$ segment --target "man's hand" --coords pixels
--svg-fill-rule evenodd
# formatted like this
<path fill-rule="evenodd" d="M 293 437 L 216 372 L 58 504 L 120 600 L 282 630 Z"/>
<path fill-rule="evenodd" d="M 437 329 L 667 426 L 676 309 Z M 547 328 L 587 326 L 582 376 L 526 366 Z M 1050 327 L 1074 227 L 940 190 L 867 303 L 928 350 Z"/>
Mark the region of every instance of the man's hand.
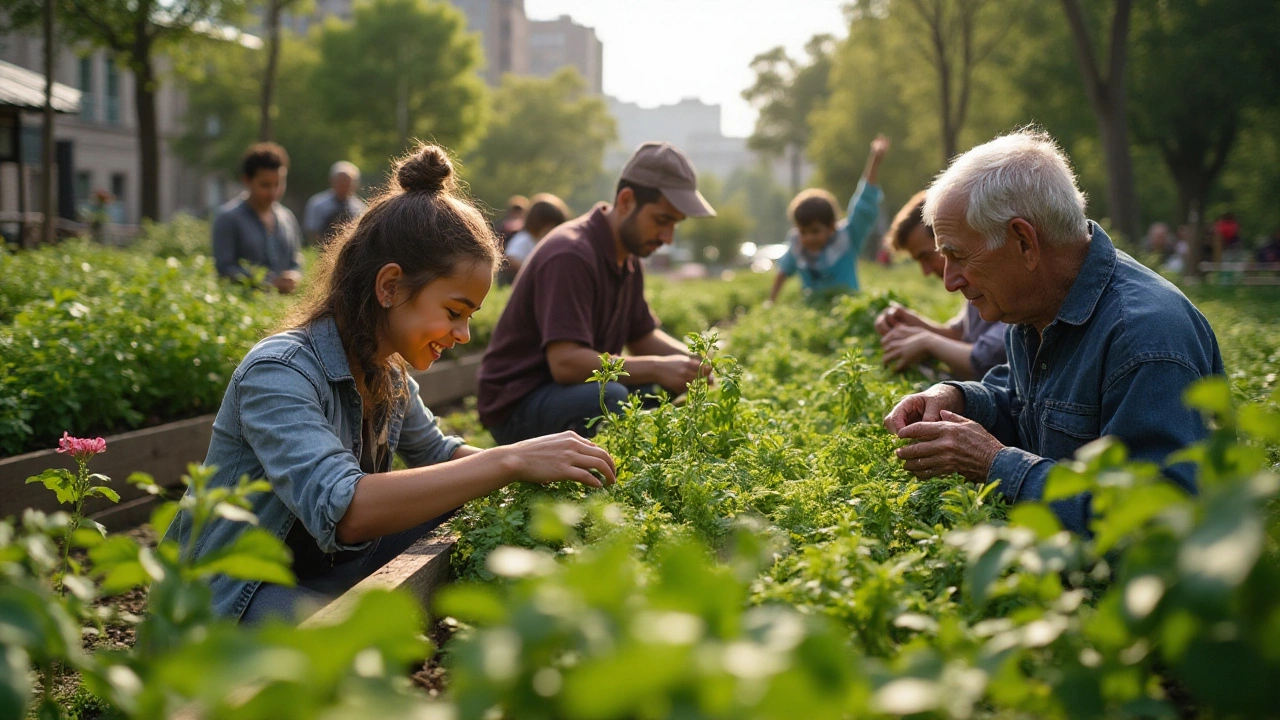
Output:
<path fill-rule="evenodd" d="M 890 432 L 902 437 L 901 432 L 905 427 L 918 423 L 936 423 L 942 419 L 941 412 L 946 411 L 957 414 L 964 411 L 964 395 L 958 388 L 950 385 L 938 384 L 922 392 L 909 395 L 900 401 L 884 419 L 884 425 Z"/>
<path fill-rule="evenodd" d="M 277 275 L 271 280 L 271 284 L 282 294 L 288 294 L 293 292 L 296 288 L 301 279 L 301 275 L 298 271 L 288 270 Z"/>
<path fill-rule="evenodd" d="M 972 483 L 986 482 L 992 464 L 997 454 L 1004 446 L 979 424 L 947 410 L 941 410 L 939 422 L 923 421 L 906 426 L 897 433 L 900 438 L 912 440 L 912 444 L 898 449 L 895 454 L 904 461 L 905 469 L 922 479 L 957 473 Z"/>
<path fill-rule="evenodd" d="M 710 364 L 703 364 L 699 358 L 685 355 L 670 355 L 656 358 L 658 374 L 657 383 L 674 395 L 678 395 L 686 390 L 688 385 L 700 376 L 709 376 L 711 372 Z"/>
<path fill-rule="evenodd" d="M 901 325 L 916 327 L 926 327 L 926 323 L 918 314 L 896 302 L 891 302 L 889 306 L 876 317 L 874 328 L 881 337 L 885 336 L 890 330 Z"/>
<path fill-rule="evenodd" d="M 923 328 L 905 325 L 900 325 L 890 330 L 882 339 L 882 345 L 884 349 L 883 364 L 896 372 L 901 372 L 934 356 L 933 347 L 934 340 L 939 336 Z"/>

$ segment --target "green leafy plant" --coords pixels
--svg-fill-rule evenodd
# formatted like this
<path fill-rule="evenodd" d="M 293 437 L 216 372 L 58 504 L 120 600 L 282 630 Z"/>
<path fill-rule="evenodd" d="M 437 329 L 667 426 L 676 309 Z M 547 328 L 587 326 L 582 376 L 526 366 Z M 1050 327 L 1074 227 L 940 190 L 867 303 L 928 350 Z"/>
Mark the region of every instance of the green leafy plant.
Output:
<path fill-rule="evenodd" d="M 101 438 L 74 438 L 65 432 L 56 452 L 71 455 L 78 465 L 76 473 L 60 468 L 47 469 L 39 475 L 27 478 L 26 484 L 41 483 L 56 494 L 59 503 L 72 506 L 66 533 L 61 543 L 62 559 L 56 577 L 61 594 L 65 594 L 70 572 L 78 573 L 78 569 L 69 558 L 75 532 L 87 525 L 100 534 L 105 536 L 105 527 L 84 517 L 83 508 L 85 500 L 91 497 L 101 497 L 118 504 L 120 497 L 117 492 L 103 484 L 110 481 L 105 475 L 89 472 L 88 465 L 93 456 L 106 451 L 106 441 Z"/>
<path fill-rule="evenodd" d="M 612 356 L 608 353 L 600 354 L 601 367 L 594 370 L 585 382 L 598 384 L 599 395 L 599 406 L 602 414 L 588 421 L 587 427 L 591 428 L 612 415 L 614 411 L 606 405 L 606 390 L 608 383 L 617 382 L 623 377 L 628 377 L 629 373 L 624 370 L 625 358 Z"/>

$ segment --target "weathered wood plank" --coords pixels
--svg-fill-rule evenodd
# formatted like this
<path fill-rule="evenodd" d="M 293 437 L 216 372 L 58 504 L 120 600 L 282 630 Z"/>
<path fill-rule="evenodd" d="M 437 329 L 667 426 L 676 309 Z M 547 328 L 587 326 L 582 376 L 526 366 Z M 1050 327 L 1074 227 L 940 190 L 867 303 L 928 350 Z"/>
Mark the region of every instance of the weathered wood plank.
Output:
<path fill-rule="evenodd" d="M 150 473 L 161 485 L 177 486 L 189 463 L 203 461 L 208 449 L 214 416 L 206 415 L 172 423 L 113 436 L 107 438 L 107 451 L 93 459 L 90 469 L 112 479 L 111 487 L 120 494 L 122 503 L 143 497 L 147 494 L 130 486 L 124 481 L 132 472 L 139 471 Z M 72 457 L 50 450 L 44 450 L 0 460 L 0 517 L 20 514 L 26 507 L 51 512 L 60 508 L 53 493 L 40 484 L 25 485 L 25 479 L 53 466 L 75 470 L 76 466 Z M 92 498 L 86 502 L 85 514 L 94 514 L 108 509 L 113 504 L 101 498 Z"/>
<path fill-rule="evenodd" d="M 360 595 L 374 589 L 388 590 L 403 589 L 411 593 L 425 609 L 429 607 L 430 602 L 435 593 L 449 581 L 451 572 L 450 556 L 457 541 L 457 537 L 448 533 L 447 526 L 415 542 L 403 553 L 310 617 L 302 623 L 302 627 L 329 625 L 340 621 L 348 615 Z"/>

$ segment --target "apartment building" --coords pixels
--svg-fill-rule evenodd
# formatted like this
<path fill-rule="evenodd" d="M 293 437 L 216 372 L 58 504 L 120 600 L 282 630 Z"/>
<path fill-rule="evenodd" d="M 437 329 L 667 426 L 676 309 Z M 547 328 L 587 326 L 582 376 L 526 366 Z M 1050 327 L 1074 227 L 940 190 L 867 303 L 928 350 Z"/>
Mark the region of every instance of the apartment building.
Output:
<path fill-rule="evenodd" d="M 551 76 L 562 67 L 574 67 L 585 80 L 588 90 L 597 95 L 603 95 L 603 46 L 596 36 L 594 29 L 576 23 L 566 14 L 554 20 L 544 21 L 530 21 L 529 26 L 529 74 L 541 77 Z"/>
<path fill-rule="evenodd" d="M 55 122 L 55 140 L 69 142 L 74 176 L 74 194 L 77 207 L 84 206 L 95 191 L 105 190 L 114 198 L 108 210 L 113 222 L 132 224 L 140 221 L 140 157 L 134 101 L 134 77 L 100 49 L 83 55 L 65 46 L 55 54 L 55 80 L 81 90 L 81 109 L 78 115 L 57 115 Z M 171 151 L 169 141 L 182 132 L 186 105 L 185 94 L 176 82 L 166 78 L 156 95 L 158 129 L 160 136 L 160 215 L 163 220 L 180 211 L 200 215 L 224 201 L 231 190 L 226 181 L 188 166 Z M 23 154 L 28 174 L 26 208 L 41 212 L 39 190 L 41 121 L 38 112 L 24 116 Z M 0 60 L 43 74 L 43 39 L 29 33 L 13 33 L 0 36 Z M 17 208 L 17 167 L 7 163 L 0 172 L 0 208 Z M 160 77 L 168 78 L 167 66 L 160 59 Z"/>

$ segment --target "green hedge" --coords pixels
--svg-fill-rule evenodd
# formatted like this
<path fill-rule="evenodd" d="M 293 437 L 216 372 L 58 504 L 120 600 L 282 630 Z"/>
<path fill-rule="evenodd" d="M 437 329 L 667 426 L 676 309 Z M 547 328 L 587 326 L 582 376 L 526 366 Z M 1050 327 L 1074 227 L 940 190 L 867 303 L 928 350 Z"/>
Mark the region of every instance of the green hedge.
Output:
<path fill-rule="evenodd" d="M 134 247 L 124 250 L 75 241 L 16 255 L 0 250 L 0 363 L 0 455 L 51 447 L 64 430 L 79 435 L 110 433 L 211 412 L 217 408 L 232 371 L 250 347 L 276 327 L 295 299 L 241 287 L 217 279 L 210 258 L 201 253 L 209 235 L 206 222 L 183 217 L 167 225 L 149 225 Z M 652 305 L 670 332 L 678 336 L 702 329 L 762 300 L 767 286 L 763 276 L 749 276 L 733 283 L 710 281 L 667 282 L 651 279 Z M 495 287 L 472 323 L 472 343 L 459 348 L 455 356 L 484 351 L 510 291 Z"/>

